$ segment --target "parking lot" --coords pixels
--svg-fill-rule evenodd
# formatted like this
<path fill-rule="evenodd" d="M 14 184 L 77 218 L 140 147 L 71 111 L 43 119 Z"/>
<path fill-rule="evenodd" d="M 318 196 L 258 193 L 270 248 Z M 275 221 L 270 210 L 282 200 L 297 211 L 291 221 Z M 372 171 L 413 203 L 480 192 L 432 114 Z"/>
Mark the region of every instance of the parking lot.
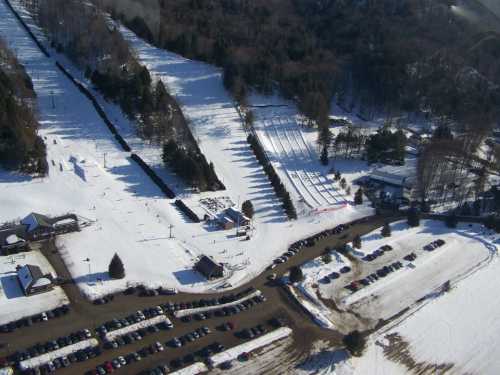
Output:
<path fill-rule="evenodd" d="M 83 374 L 122 356 L 125 360 L 129 359 L 131 363 L 116 370 L 125 373 L 137 373 L 166 363 L 169 367 L 183 367 L 193 360 L 203 360 L 202 352 L 210 345 L 216 349 L 218 344 L 226 348 L 233 347 L 265 332 L 275 329 L 275 325 L 269 323 L 275 318 L 283 318 L 287 325 L 291 327 L 297 337 L 309 336 L 339 342 L 341 335 L 334 332 L 324 332 L 311 322 L 299 306 L 289 300 L 288 295 L 278 286 L 268 282 L 267 277 L 272 273 L 281 274 L 293 266 L 301 264 L 307 259 L 321 253 L 326 245 L 332 246 L 348 240 L 352 235 L 368 231 L 379 225 L 380 221 L 361 223 L 355 229 L 351 228 L 340 234 L 322 236 L 314 243 L 289 259 L 286 263 L 275 266 L 272 271 L 265 272 L 251 283 L 229 292 L 210 295 L 194 295 L 180 294 L 172 296 L 156 295 L 149 297 L 141 297 L 139 291 L 129 295 L 116 294 L 109 303 L 94 305 L 83 299 L 74 284 L 69 283 L 63 287 L 72 302 L 69 313 L 34 325 L 20 327 L 13 332 L 0 334 L 0 342 L 3 344 L 0 355 L 5 356 L 17 351 L 23 351 L 38 343 L 42 343 L 66 336 L 71 332 L 90 329 L 93 337 L 100 338 L 94 329 L 114 319 L 122 319 L 143 309 L 159 306 L 168 310 L 170 305 L 187 308 L 199 305 L 199 299 L 208 300 L 242 292 L 254 285 L 262 292 L 267 300 L 252 305 L 240 312 L 224 316 L 215 312 L 204 319 L 198 316 L 185 321 L 176 318 L 172 313 L 167 311 L 167 316 L 173 324 L 173 328 L 162 328 L 147 330 L 140 340 L 128 338 L 129 343 L 108 349 L 104 347 L 104 341 L 100 339 L 100 355 L 83 355 L 82 360 L 57 370 L 57 374 Z M 43 250 L 61 277 L 65 271 L 53 244 L 47 243 Z M 301 340 L 295 340 L 295 350 L 308 351 Z M 185 342 L 181 347 L 175 347 L 173 339 L 183 337 Z M 144 352 L 140 361 L 133 361 L 134 352 Z M 200 330 L 208 329 L 210 333 L 201 336 Z M 200 336 L 191 340 L 187 334 L 195 336 L 194 331 Z M 153 349 L 158 347 L 158 343 L 163 347 L 163 351 Z"/>

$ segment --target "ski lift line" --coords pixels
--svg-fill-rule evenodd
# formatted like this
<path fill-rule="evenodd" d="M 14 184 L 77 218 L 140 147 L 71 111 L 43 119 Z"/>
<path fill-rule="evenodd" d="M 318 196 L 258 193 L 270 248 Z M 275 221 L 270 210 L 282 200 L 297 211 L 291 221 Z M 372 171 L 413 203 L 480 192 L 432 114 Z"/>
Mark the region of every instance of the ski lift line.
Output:
<path fill-rule="evenodd" d="M 299 171 L 296 171 L 298 177 L 301 184 L 304 188 L 307 194 L 304 194 L 302 190 L 298 186 L 298 185 L 295 181 L 290 175 L 287 168 L 284 168 L 288 175 L 291 182 L 295 186 L 299 193 L 304 199 L 305 202 L 312 208 L 313 208 L 321 204 L 313 194 L 309 190 L 303 180 L 301 175 L 300 175 Z M 285 156 L 287 159 L 291 160 L 285 147 L 284 146 L 278 131 L 272 120 L 269 120 L 270 123 L 278 141 L 283 151 L 281 154 Z M 316 204 L 311 204 L 305 195 L 309 195 Z M 268 137 L 272 140 L 272 136 Z M 278 153 L 277 149 L 276 150 Z"/>
<path fill-rule="evenodd" d="M 306 158 L 309 158 L 314 161 L 315 159 L 307 145 L 304 139 L 302 134 L 299 129 L 291 131 L 293 137 L 295 141 L 302 153 Z M 313 176 L 317 179 L 320 185 L 323 186 L 327 194 L 332 198 L 333 198 L 336 203 L 339 203 L 339 198 L 332 193 L 329 188 L 328 184 L 332 187 L 334 191 L 336 191 L 333 187 L 331 183 L 329 182 L 328 178 L 319 172 L 315 173 L 313 171 Z M 297 133 L 298 131 L 301 136 L 298 140 Z M 322 178 L 323 178 L 327 181 L 323 182 Z M 299 141 L 302 140 L 302 142 Z"/>
<path fill-rule="evenodd" d="M 303 168 L 302 171 L 306 178 L 309 182 L 312 187 L 326 203 L 327 204 L 332 204 L 322 193 L 313 181 L 307 171 Z M 297 164 L 299 164 L 300 159 L 295 150 L 292 143 L 285 130 L 282 130 L 283 133 L 291 149 L 291 151 L 294 157 Z M 314 196 L 319 205 L 321 206 L 323 204 L 316 197 L 316 195 L 311 192 L 309 186 L 308 188 L 306 184 L 306 187 L 312 196 Z M 281 121 L 280 120 L 280 125 L 282 125 Z M 300 177 L 300 171 L 299 173 L 298 171 L 299 175 Z"/>
<path fill-rule="evenodd" d="M 312 204 L 306 200 L 305 196 L 292 177 L 288 169 L 287 168 L 283 168 L 288 177 L 297 193 L 303 200 L 305 204 L 311 208 L 315 207 Z M 263 120 L 264 125 L 265 129 L 265 132 L 268 133 L 268 137 L 276 155 L 282 154 L 282 153 L 278 151 L 278 148 L 275 143 L 271 134 L 270 135 L 267 129 L 268 129 L 268 125 L 266 125 L 266 120 Z"/>

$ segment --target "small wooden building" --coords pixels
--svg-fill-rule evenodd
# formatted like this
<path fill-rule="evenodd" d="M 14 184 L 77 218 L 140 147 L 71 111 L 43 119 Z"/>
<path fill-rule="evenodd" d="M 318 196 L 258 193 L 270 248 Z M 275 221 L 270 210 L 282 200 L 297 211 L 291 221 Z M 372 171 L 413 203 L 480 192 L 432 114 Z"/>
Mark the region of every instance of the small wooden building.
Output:
<path fill-rule="evenodd" d="M 17 271 L 17 276 L 21 286 L 25 295 L 28 296 L 45 292 L 52 290 L 54 285 L 53 282 L 52 275 L 48 274 L 43 274 L 41 270 L 38 266 L 32 265 L 25 265 L 23 266 L 18 266 Z"/>
<path fill-rule="evenodd" d="M 202 274 L 209 280 L 223 277 L 224 269 L 223 265 L 214 261 L 214 260 L 204 254 L 195 265 L 195 269 Z"/>

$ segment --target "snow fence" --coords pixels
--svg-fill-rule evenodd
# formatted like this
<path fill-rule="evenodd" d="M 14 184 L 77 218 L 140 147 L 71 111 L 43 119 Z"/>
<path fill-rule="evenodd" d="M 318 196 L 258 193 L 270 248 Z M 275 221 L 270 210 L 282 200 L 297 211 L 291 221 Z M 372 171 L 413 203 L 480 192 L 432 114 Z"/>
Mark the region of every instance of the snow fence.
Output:
<path fill-rule="evenodd" d="M 260 348 L 268 345 L 274 342 L 282 339 L 291 335 L 292 329 L 288 327 L 281 327 L 276 330 L 255 339 L 239 345 L 217 354 L 213 355 L 209 360 L 209 364 L 214 367 L 216 367 L 225 362 L 231 361 L 238 358 L 241 354 L 250 352 Z"/>
<path fill-rule="evenodd" d="M 98 346 L 98 342 L 96 338 L 92 338 L 70 345 L 66 346 L 57 350 L 52 351 L 39 356 L 28 359 L 20 362 L 18 367 L 23 371 L 42 366 L 55 359 L 63 357 L 76 352 L 80 350 L 92 347 Z"/>
<path fill-rule="evenodd" d="M 142 328 L 146 328 L 160 323 L 165 323 L 168 325 L 172 324 L 170 320 L 164 315 L 160 315 L 155 317 L 135 323 L 125 327 L 106 333 L 105 338 L 106 340 L 111 341 L 119 337 L 124 335 L 138 330 Z"/>
<path fill-rule="evenodd" d="M 180 310 L 174 312 L 174 316 L 177 318 L 182 318 L 182 317 L 201 313 L 218 310 L 227 307 L 233 306 L 241 303 L 247 300 L 261 295 L 263 293 L 259 290 L 256 291 L 238 300 L 228 303 L 211 306 L 208 306 L 196 308 Z"/>

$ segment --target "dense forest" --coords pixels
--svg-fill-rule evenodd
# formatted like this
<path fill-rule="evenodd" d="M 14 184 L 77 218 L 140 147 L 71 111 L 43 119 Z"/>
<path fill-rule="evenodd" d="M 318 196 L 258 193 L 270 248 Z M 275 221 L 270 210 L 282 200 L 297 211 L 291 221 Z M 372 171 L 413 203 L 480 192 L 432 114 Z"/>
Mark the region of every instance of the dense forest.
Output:
<path fill-rule="evenodd" d="M 196 173 L 186 180 L 189 184 L 202 190 L 222 188 L 213 169 L 204 158 L 190 130 L 180 107 L 160 80 L 154 82 L 147 68 L 139 63 L 133 52 L 120 33 L 98 8 L 89 3 L 73 0 L 42 0 L 35 2 L 28 0 L 23 0 L 24 4 L 47 34 L 52 45 L 58 52 L 62 52 L 77 66 L 84 71 L 86 76 L 105 97 L 119 104 L 123 111 L 135 122 L 138 135 L 147 140 L 162 145 L 173 141 L 176 145 L 176 155 L 182 155 L 182 158 L 173 158 L 169 164 L 175 170 L 182 172 L 185 160 L 199 164 L 205 172 Z M 181 172 L 180 177 L 186 177 Z"/>
<path fill-rule="evenodd" d="M 44 175 L 48 172 L 48 165 L 46 159 L 46 148 L 42 138 L 37 135 L 38 123 L 34 114 L 36 98 L 32 83 L 23 66 L 19 64 L 14 55 L 8 48 L 4 41 L 0 37 L 0 165 L 5 168 L 20 171 L 26 173 Z"/>
<path fill-rule="evenodd" d="M 100 0 L 118 17 L 137 33 L 157 45 L 189 57 L 213 63 L 224 69 L 224 82 L 237 98 L 242 99 L 251 87 L 267 93 L 278 87 L 285 96 L 297 100 L 301 110 L 321 126 L 326 126 L 330 102 L 334 98 L 346 109 L 356 107 L 367 119 L 375 112 L 424 111 L 452 120 L 458 124 L 489 123 L 496 118 L 500 94 L 497 83 L 500 79 L 500 39 L 496 30 L 489 30 L 460 16 L 452 0 L 381 0 L 361 1 L 319 0 Z M 326 136 L 323 143 L 330 141 Z"/>

